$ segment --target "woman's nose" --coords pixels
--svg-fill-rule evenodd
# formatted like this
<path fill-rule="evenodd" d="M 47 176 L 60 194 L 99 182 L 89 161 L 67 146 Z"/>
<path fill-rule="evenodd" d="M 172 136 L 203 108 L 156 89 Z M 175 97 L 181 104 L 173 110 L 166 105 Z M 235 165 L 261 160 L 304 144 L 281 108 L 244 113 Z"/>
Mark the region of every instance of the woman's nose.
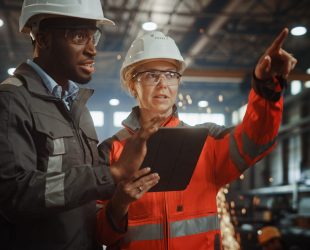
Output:
<path fill-rule="evenodd" d="M 165 76 L 163 74 L 159 74 L 158 77 L 157 81 L 156 82 L 156 86 L 166 87 L 167 85 Z"/>

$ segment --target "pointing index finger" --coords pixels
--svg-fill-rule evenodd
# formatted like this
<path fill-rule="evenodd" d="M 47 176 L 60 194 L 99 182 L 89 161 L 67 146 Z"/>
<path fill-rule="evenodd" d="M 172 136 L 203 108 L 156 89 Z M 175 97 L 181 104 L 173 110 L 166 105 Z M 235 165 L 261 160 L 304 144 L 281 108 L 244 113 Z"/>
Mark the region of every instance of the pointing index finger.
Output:
<path fill-rule="evenodd" d="M 269 54 L 271 52 L 275 52 L 280 50 L 284 42 L 284 41 L 288 35 L 288 28 L 284 28 L 282 31 L 276 38 L 271 45 L 268 50 Z"/>

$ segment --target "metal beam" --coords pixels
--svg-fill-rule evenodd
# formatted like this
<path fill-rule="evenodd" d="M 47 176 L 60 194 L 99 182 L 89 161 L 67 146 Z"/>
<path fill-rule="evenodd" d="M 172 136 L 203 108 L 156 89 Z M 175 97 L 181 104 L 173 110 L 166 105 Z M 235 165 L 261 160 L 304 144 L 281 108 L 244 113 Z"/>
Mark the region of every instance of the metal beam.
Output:
<path fill-rule="evenodd" d="M 244 78 L 251 72 L 251 69 L 247 70 L 230 70 L 216 69 L 212 70 L 200 69 L 187 68 L 183 74 L 183 78 L 184 80 L 189 79 L 198 81 L 203 79 L 207 82 L 214 82 L 213 79 L 217 79 L 214 81 L 237 83 L 241 83 Z M 298 73 L 292 72 L 289 77 L 288 81 L 295 80 L 306 81 L 310 81 L 310 75 L 305 73 Z"/>
<path fill-rule="evenodd" d="M 193 62 L 195 55 L 196 57 L 209 42 L 211 37 L 215 35 L 225 23 L 226 23 L 230 16 L 219 16 L 214 19 L 214 20 L 210 25 L 205 34 L 202 34 L 200 37 L 190 49 L 188 53 L 188 57 L 186 58 L 185 59 L 186 64 L 189 65 Z M 231 13 L 240 6 L 241 2 L 241 0 L 233 0 L 235 1 L 230 1 L 224 9 L 224 12 Z"/>

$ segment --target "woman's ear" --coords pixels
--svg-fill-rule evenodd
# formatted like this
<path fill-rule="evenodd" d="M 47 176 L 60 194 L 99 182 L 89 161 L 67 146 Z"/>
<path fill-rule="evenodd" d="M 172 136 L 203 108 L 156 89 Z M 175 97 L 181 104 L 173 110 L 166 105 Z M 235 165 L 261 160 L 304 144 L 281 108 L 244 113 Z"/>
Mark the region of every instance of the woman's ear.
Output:
<path fill-rule="evenodd" d="M 135 89 L 131 89 L 130 91 L 131 95 L 135 98 L 137 97 L 137 93 Z"/>
<path fill-rule="evenodd" d="M 129 86 L 129 90 L 132 96 L 135 98 L 137 97 L 137 91 L 136 91 L 134 82 L 131 80 L 130 81 Z"/>

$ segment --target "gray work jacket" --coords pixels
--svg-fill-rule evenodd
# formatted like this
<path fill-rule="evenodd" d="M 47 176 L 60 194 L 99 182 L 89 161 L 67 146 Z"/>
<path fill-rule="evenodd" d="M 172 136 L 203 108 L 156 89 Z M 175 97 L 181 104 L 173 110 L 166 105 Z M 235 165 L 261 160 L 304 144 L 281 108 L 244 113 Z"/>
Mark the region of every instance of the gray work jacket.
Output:
<path fill-rule="evenodd" d="M 100 249 L 95 240 L 96 216 L 96 199 L 105 199 L 110 198 L 114 190 L 114 182 L 107 167 L 101 165 L 101 161 L 98 156 L 97 145 L 98 141 L 93 123 L 89 112 L 85 105 L 93 90 L 81 88 L 76 99 L 72 105 L 71 111 L 68 111 L 62 101 L 50 94 L 35 71 L 24 62 L 15 70 L 15 77 L 8 78 L 0 86 L 0 249 L 17 250 L 21 249 L 42 250 L 55 250 L 59 249 L 86 250 Z"/>

